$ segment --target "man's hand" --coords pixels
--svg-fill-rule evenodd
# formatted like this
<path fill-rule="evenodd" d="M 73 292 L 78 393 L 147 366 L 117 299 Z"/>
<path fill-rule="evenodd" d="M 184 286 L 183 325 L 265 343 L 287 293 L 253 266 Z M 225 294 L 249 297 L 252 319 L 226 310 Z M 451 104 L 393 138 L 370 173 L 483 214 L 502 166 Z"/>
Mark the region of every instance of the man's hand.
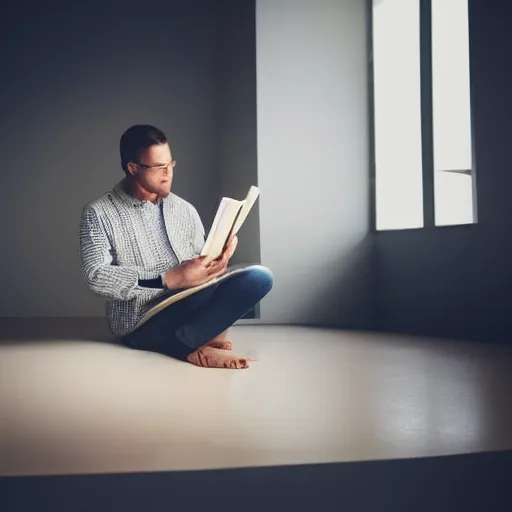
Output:
<path fill-rule="evenodd" d="M 234 236 L 229 240 L 223 253 L 219 259 L 212 261 L 208 259 L 208 256 L 201 256 L 191 260 L 186 261 L 177 267 L 168 271 L 165 276 L 165 283 L 167 288 L 171 290 L 188 288 L 201 285 L 223 274 L 227 271 L 227 266 L 235 251 L 238 243 L 238 238 Z"/>
<path fill-rule="evenodd" d="M 180 265 L 168 271 L 165 276 L 165 284 L 167 288 L 171 290 L 188 288 L 201 285 L 226 272 L 227 264 L 224 257 L 216 261 L 208 262 L 207 256 L 200 256 L 200 257 L 190 260 L 184 262 Z"/>
<path fill-rule="evenodd" d="M 229 261 L 232 257 L 236 249 L 238 243 L 238 239 L 236 235 L 230 238 L 222 256 L 223 257 L 227 258 L 228 263 Z"/>

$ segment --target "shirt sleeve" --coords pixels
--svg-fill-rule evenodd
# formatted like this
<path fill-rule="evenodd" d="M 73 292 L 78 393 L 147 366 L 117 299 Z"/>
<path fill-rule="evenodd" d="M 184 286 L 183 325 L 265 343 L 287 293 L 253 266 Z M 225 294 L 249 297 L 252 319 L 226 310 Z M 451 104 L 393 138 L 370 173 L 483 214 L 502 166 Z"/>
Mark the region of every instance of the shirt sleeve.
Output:
<path fill-rule="evenodd" d="M 113 264 L 112 247 L 93 207 L 85 207 L 82 213 L 80 224 L 80 264 L 82 273 L 88 286 L 95 295 L 117 300 L 129 300 L 141 294 L 146 294 L 152 290 L 148 289 L 148 282 L 160 278 L 160 273 L 147 271 L 139 267 L 131 266 L 118 266 Z M 146 286 L 140 286 L 139 280 Z"/>
<path fill-rule="evenodd" d="M 197 212 L 196 208 L 191 205 L 192 212 L 194 224 L 194 241 L 193 239 L 194 250 L 197 256 L 199 256 L 204 246 L 206 238 L 205 237 L 205 229 L 198 212 Z"/>

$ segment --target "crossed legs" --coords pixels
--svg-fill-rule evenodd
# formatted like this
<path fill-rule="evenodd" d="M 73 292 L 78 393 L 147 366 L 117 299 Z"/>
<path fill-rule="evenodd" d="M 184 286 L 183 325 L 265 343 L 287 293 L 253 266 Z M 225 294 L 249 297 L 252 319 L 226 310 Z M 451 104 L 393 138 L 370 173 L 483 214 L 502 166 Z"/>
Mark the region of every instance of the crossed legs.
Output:
<path fill-rule="evenodd" d="M 140 328 L 124 338 L 125 343 L 133 348 L 159 352 L 188 362 L 198 366 L 213 368 L 248 368 L 248 359 L 231 354 L 231 342 L 227 340 L 228 329 L 240 318 L 260 301 L 271 290 L 273 283 L 272 273 L 264 267 L 256 266 L 229 277 L 213 287 L 208 288 L 170 306 L 155 316 Z"/>

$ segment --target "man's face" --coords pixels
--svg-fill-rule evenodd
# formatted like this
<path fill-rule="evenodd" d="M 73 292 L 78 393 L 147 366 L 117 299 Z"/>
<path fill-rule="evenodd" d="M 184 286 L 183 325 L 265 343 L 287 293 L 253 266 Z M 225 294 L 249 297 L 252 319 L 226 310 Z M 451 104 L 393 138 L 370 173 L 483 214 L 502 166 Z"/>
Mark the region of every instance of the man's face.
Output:
<path fill-rule="evenodd" d="M 173 168 L 175 164 L 172 158 L 169 143 L 150 146 L 147 150 L 141 153 L 132 175 L 147 192 L 151 193 L 155 193 L 160 197 L 167 197 L 170 193 L 173 176 Z"/>

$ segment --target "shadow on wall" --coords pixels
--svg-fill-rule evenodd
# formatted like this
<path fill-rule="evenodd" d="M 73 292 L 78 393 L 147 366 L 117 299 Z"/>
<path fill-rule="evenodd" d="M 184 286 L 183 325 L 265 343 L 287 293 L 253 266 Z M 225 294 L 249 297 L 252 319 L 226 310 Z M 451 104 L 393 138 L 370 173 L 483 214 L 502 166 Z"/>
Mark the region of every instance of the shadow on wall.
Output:
<path fill-rule="evenodd" d="M 504 226 L 500 229 L 479 225 L 470 225 L 431 230 L 420 230 L 408 232 L 385 232 L 377 234 L 376 268 L 379 279 L 379 312 L 377 323 L 379 330 L 474 341 L 510 344 L 512 328 L 512 318 L 509 312 L 509 294 L 512 287 L 512 273 L 510 269 L 510 256 L 512 244 Z"/>
<path fill-rule="evenodd" d="M 369 234 L 355 244 L 351 250 L 332 250 L 328 258 L 324 258 L 321 266 L 312 277 L 313 281 L 310 291 L 304 298 L 302 303 L 294 313 L 295 318 L 302 319 L 297 322 L 306 325 L 350 329 L 373 330 L 376 325 L 376 282 L 374 269 L 375 262 L 374 237 Z"/>

